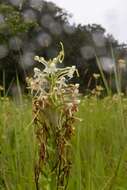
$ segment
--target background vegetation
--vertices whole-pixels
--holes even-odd
[[[99,73],[99,71],[96,62],[96,56],[104,60],[104,64],[103,69],[107,78],[110,74],[110,66],[113,62],[113,57],[111,51],[112,50],[116,60],[122,58],[126,58],[126,52],[124,44],[120,44],[116,41],[112,35],[105,34],[106,30],[101,26],[96,24],[90,25],[80,25],[70,24],[69,20],[71,16],[68,12],[61,8],[51,2],[49,2],[38,0],[27,0],[23,1],[17,0],[1,0],[0,3],[0,82],[6,89],[10,94],[14,95],[17,89],[16,84],[17,73],[22,91],[26,90],[25,89],[25,80],[26,76],[30,75],[35,64],[33,58],[35,55],[39,55],[43,56],[48,59],[56,56],[59,50],[59,42],[62,41],[64,45],[66,52],[64,64],[67,66],[70,65],[75,65],[79,71],[80,76],[78,79],[74,77],[73,82],[77,82],[80,83],[80,89],[83,93],[87,91],[87,89],[91,89],[95,87],[95,81],[93,77],[93,73]],[[36,64],[39,68],[41,65]],[[126,68],[125,71],[126,74]]]

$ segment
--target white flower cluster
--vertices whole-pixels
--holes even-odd
[[[62,62],[64,57],[64,53],[63,48],[62,50],[57,57],[52,60],[47,61],[42,57],[37,56],[36,55],[35,60],[41,62],[45,67],[43,71],[37,68],[34,68],[34,77],[27,80],[32,93],[38,100],[42,101],[43,105],[43,109],[48,105],[61,106],[65,109],[63,110],[71,116],[73,112],[77,111],[77,105],[79,104],[80,100],[78,99],[79,91],[79,84],[68,84],[68,80],[70,80],[73,76],[76,71],[77,75],[78,73],[75,66],[60,68],[57,67],[57,64]]]

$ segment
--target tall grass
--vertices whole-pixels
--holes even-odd
[[[75,135],[72,140],[73,156],[73,162],[68,190],[127,190],[127,116],[127,99],[117,95],[112,97],[107,97],[102,100],[99,100],[94,97],[89,99],[85,98],[82,100],[78,116],[84,120],[79,124],[75,125]],[[34,133],[34,128],[32,124],[31,101],[24,99],[22,105],[18,105],[7,99],[0,100],[0,190],[35,190],[34,175],[34,167],[36,156],[36,139]],[[42,187],[42,190],[56,190],[50,184],[50,182],[45,181],[46,175],[45,178],[40,179],[40,183]]]
[[[127,188],[126,177],[126,161],[127,157],[126,142],[127,138],[126,117],[126,110],[121,116],[121,102],[120,97],[116,96],[114,99],[106,98],[100,101],[96,99],[84,100],[80,108],[80,114],[84,120],[83,121],[77,130],[80,130],[80,142],[79,146],[80,150],[80,157],[81,179],[80,189],[95,190],[125,189]],[[122,106],[124,105],[123,111],[126,109],[126,98],[122,102]],[[75,165],[78,165],[77,161]],[[75,187],[71,188],[75,190]],[[119,103],[120,100],[120,105]],[[124,126],[123,124],[124,121]],[[77,178],[78,180],[78,175]]]
[[[0,189],[5,189],[9,190],[11,189],[15,190],[22,189],[22,190],[29,189],[34,189],[33,168],[35,156],[35,142],[33,130],[32,126],[29,128],[27,128],[28,124],[31,120],[31,108],[29,103],[28,102],[24,102],[24,104],[19,106],[14,104],[13,102],[7,99],[3,101],[0,101],[0,147],[1,151],[0,158]]]

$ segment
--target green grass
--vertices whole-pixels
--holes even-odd
[[[79,110],[78,116],[83,119],[82,122],[77,122],[75,126],[75,135],[72,140],[72,157],[73,163],[70,177],[68,190],[127,190],[127,99],[114,96],[114,98],[107,97],[101,100],[94,98],[84,98],[81,103]],[[5,99],[6,100],[0,100],[0,190],[35,190],[34,175],[34,166],[37,154],[36,139],[34,133],[34,127],[32,124],[31,101],[25,98],[21,106],[9,100]],[[42,187],[41,190],[55,190],[50,184],[50,178],[39,179]]]

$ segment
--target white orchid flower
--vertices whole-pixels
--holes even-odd
[[[34,70],[34,78],[38,77],[39,75],[40,77],[41,71],[41,70],[35,67]]]
[[[74,73],[76,70],[76,66],[74,66],[70,67],[67,77],[68,76],[70,79],[73,78]]]
[[[52,74],[56,73],[58,69],[57,69],[55,64],[52,62],[51,64],[46,67],[43,71],[43,72],[48,74]]]

